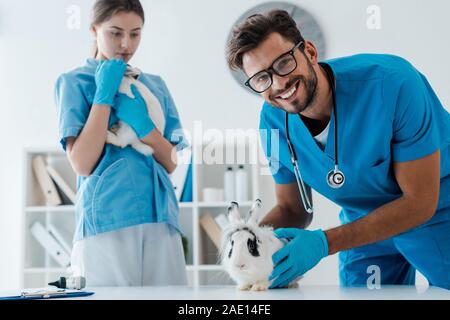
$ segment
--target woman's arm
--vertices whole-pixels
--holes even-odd
[[[157,129],[155,129],[141,139],[144,143],[150,146],[154,151],[153,155],[155,158],[167,171],[170,175],[174,171],[177,165],[176,148],[167,140],[163,136]]]
[[[77,174],[83,176],[88,176],[90,175],[99,159],[104,147],[106,140],[108,125],[111,109],[109,105],[94,105],[92,108],[86,123],[80,134],[77,138],[73,137],[69,137],[67,140],[67,154],[72,167]]]
[[[123,78],[126,69],[126,65],[124,61],[119,59],[113,59],[99,62],[95,75],[96,90],[92,107],[89,112],[88,118],[80,134],[77,138],[70,139],[66,142],[69,160],[75,172],[82,176],[86,176],[90,175],[98,161],[103,150],[106,139],[111,107],[113,106],[115,97]]]

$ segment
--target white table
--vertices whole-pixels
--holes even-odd
[[[436,287],[420,286],[383,286],[379,289],[369,289],[365,287],[357,288],[342,288],[338,286],[317,286],[305,285],[298,288],[284,289],[278,289],[258,292],[237,290],[235,286],[211,286],[191,287],[187,286],[147,287],[106,287],[86,288],[85,291],[95,291],[94,295],[83,297],[73,298],[75,299],[92,300],[450,300],[450,291]],[[0,291],[0,296],[10,296],[20,294],[20,291]]]
[[[450,291],[436,287],[418,286],[383,286],[379,289],[369,289],[365,287],[357,288],[343,288],[336,286],[301,286],[298,288],[270,290],[261,292],[243,291],[239,291],[233,286],[204,286],[195,288],[191,287],[109,287],[87,288],[87,290],[96,292],[93,296],[79,298],[89,300],[107,300],[208,300],[323,300],[378,300],[382,299],[391,300],[450,300]]]

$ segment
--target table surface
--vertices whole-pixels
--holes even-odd
[[[383,286],[379,289],[369,289],[366,287],[361,287],[345,288],[337,286],[317,286],[305,285],[297,288],[283,289],[278,289],[258,292],[250,291],[240,291],[234,286],[211,286],[191,287],[187,286],[147,287],[99,287],[87,288],[84,290],[96,292],[90,296],[74,298],[74,299],[93,300],[242,300],[360,300],[450,300],[450,290],[428,286]],[[8,292],[0,292],[0,296],[14,295],[18,293],[10,291]]]

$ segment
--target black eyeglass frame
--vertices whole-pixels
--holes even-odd
[[[303,44],[304,46],[304,41],[300,41],[299,43],[294,46],[291,50],[282,54],[274,60],[270,67],[266,69],[260,71],[256,73],[252,76],[245,82],[245,86],[249,87],[252,90],[257,93],[262,93],[266,91],[272,86],[273,82],[273,73],[274,73],[279,76],[283,77],[288,75],[294,71],[297,67],[298,65],[297,60],[294,55],[295,49],[300,48]],[[295,67],[289,72],[285,74],[281,74],[276,71],[273,67],[280,59],[285,57],[287,55],[291,55],[294,60],[295,63]],[[250,85],[250,81],[255,77],[261,74],[262,73],[268,73],[270,77],[270,85],[265,89],[261,91],[257,90]]]

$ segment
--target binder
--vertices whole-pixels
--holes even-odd
[[[47,171],[44,159],[42,156],[37,156],[33,158],[32,164],[38,183],[40,187],[43,192],[46,204],[46,205],[50,206],[54,206],[61,205],[62,201],[58,193],[55,185]]]
[[[219,249],[221,245],[221,236],[222,232],[220,227],[219,226],[215,221],[210,214],[204,214],[200,219],[199,221],[201,226],[217,248]]]
[[[227,226],[229,222],[225,214],[220,214],[214,218],[215,221],[222,230]]]
[[[48,173],[53,180],[62,192],[69,199],[72,204],[74,204],[76,199],[76,194],[73,190],[60,174],[50,165],[46,165],[46,169]]]
[[[56,228],[53,224],[49,223],[48,226],[48,231],[53,238],[57,241],[68,255],[69,256],[71,255],[71,251],[72,251],[70,244],[70,236],[64,236],[64,233]]]
[[[48,253],[60,266],[64,267],[68,267],[70,264],[70,256],[63,247],[50,232],[48,232],[40,222],[35,222],[31,228],[31,232],[35,238],[44,248]]]

